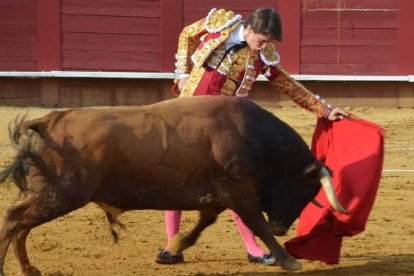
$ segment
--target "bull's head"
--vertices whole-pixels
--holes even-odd
[[[289,228],[298,217],[307,204],[315,197],[322,186],[332,207],[336,210],[343,213],[348,212],[340,204],[334,192],[331,178],[331,174],[328,168],[324,166],[321,162],[315,161],[306,167],[302,175],[298,175],[285,179],[280,180],[277,187],[273,186],[262,199],[262,203],[265,211],[269,217],[269,221],[273,229],[274,235],[279,236],[285,235]]]

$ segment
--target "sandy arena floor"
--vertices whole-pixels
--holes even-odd
[[[185,252],[186,263],[172,266],[159,265],[154,262],[158,249],[163,247],[166,243],[163,212],[157,211],[133,211],[120,216],[127,228],[120,232],[120,243],[114,244],[108,229],[104,213],[92,203],[83,208],[33,230],[29,236],[27,244],[29,256],[33,264],[41,270],[44,275],[219,275],[270,275],[274,273],[285,274],[281,268],[276,266],[267,267],[249,264],[246,259],[246,251],[234,224],[227,211],[221,214],[217,223],[207,229],[196,245]],[[359,116],[382,125],[386,131],[385,170],[405,170],[405,172],[384,171],[376,201],[365,232],[352,238],[346,238],[343,245],[340,264],[331,266],[319,262],[301,261],[305,269],[295,274],[315,275],[414,275],[414,115],[414,109],[359,108],[361,109],[347,109]],[[32,108],[28,109],[0,107],[0,147],[1,151],[0,166],[7,164],[14,153],[9,146],[7,125],[17,114],[27,111],[31,119],[47,113],[49,109]],[[271,104],[262,104],[292,126],[309,142],[315,123],[315,117],[306,111],[296,108],[273,108]],[[18,201],[18,190],[12,185],[2,184],[0,188],[0,209],[1,213]],[[10,249],[5,262],[5,275],[18,275],[17,264],[13,253]],[[197,212],[186,212],[183,217],[182,230],[187,230],[196,222]],[[295,229],[291,229],[288,236],[277,240],[282,243],[295,235]]]

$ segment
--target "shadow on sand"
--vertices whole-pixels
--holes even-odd
[[[398,255],[370,257],[364,256],[343,257],[342,260],[352,261],[354,259],[360,261],[365,259],[367,263],[360,265],[342,267],[334,266],[330,269],[326,267],[324,269],[301,272],[295,272],[294,275],[309,275],[313,276],[326,275],[331,275],[340,276],[344,275],[348,276],[373,275],[377,276],[380,275],[414,275],[414,255]],[[226,274],[206,274],[202,273],[194,275],[201,276],[225,275],[230,276],[256,276],[279,275],[292,275],[292,273],[285,272],[275,268],[275,272],[249,272]],[[308,266],[304,263],[304,267]]]

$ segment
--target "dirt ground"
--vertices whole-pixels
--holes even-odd
[[[185,263],[171,266],[159,265],[154,262],[157,252],[166,242],[163,211],[135,211],[126,213],[120,216],[127,229],[120,231],[120,240],[118,244],[114,244],[108,229],[104,213],[93,204],[89,204],[84,208],[34,229],[29,236],[27,243],[29,257],[34,265],[38,267],[45,275],[226,275],[257,275],[286,274],[279,266],[266,267],[247,263],[245,250],[240,236],[227,211],[221,214],[218,221],[204,232],[196,245],[185,252]],[[386,132],[385,164],[378,195],[365,231],[357,236],[344,239],[340,264],[331,266],[320,262],[302,261],[304,269],[296,274],[313,275],[414,275],[414,109],[367,108],[347,109],[353,113],[383,126]],[[0,166],[7,164],[14,153],[9,144],[7,133],[7,125],[18,114],[27,111],[30,118],[38,117],[50,111],[49,109],[0,107]],[[306,111],[296,108],[274,108],[270,103],[260,103],[266,108],[270,110],[293,127],[309,142],[314,129],[315,117]],[[0,209],[1,213],[18,201],[18,192],[14,186],[2,184],[0,188]],[[10,275],[17,275],[19,270],[13,253],[10,248],[5,263],[5,274]],[[188,212],[183,215],[182,228],[185,232],[196,222],[197,212]],[[293,227],[287,237],[277,239],[282,243],[294,236],[295,232]],[[406,170],[403,172],[387,171],[389,170]]]

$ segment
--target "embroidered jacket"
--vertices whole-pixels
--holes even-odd
[[[330,108],[324,104],[324,100],[319,100],[319,96],[313,94],[283,70],[280,64],[280,57],[272,43],[268,43],[263,51],[251,51],[248,46],[234,53],[231,52],[225,56],[226,48],[225,42],[229,37],[230,33],[242,23],[242,17],[231,11],[211,9],[207,17],[184,28],[180,35],[178,49],[176,56],[177,60],[175,74],[189,74],[189,77],[179,97],[188,97],[193,96],[201,81],[206,70],[215,70],[222,76],[223,80],[219,82],[221,95],[247,96],[257,77],[261,72],[267,77],[271,84],[284,94],[290,97],[295,103],[321,117],[327,114]]]

